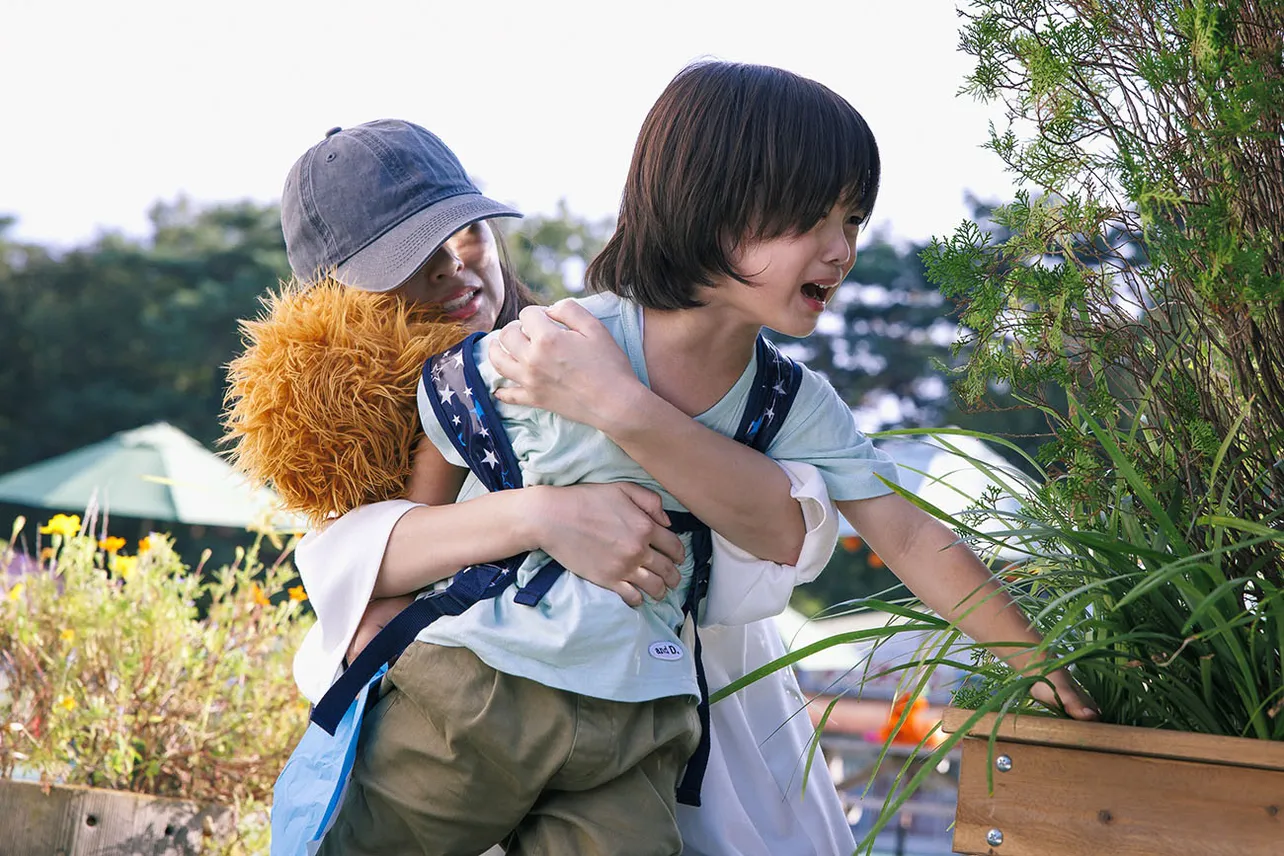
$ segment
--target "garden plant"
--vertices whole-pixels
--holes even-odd
[[[267,807],[274,779],[306,726],[308,706],[298,695],[291,674],[291,659],[308,624],[302,587],[286,587],[294,572],[283,561],[266,568],[259,558],[263,538],[276,535],[260,533],[248,549],[238,548],[233,564],[219,569],[187,565],[174,552],[169,537],[154,533],[134,547],[73,515],[56,515],[34,533],[23,533],[24,521],[16,521],[9,542],[0,541],[0,778],[35,779],[49,785],[84,785],[232,807],[236,824],[228,839],[209,843],[206,852],[267,853]]]
[[[961,10],[961,47],[976,60],[966,92],[1005,108],[1007,125],[993,128],[988,145],[1020,183],[1016,200],[934,242],[923,255],[930,279],[958,306],[964,362],[954,392],[973,406],[984,406],[995,392],[1011,393],[1047,417],[1049,436],[1034,458],[994,436],[1019,464],[1002,472],[975,460],[1001,487],[972,501],[977,511],[955,518],[929,507],[986,556],[1045,638],[1042,653],[1071,668],[1099,706],[1105,723],[1284,741],[1284,529],[1280,526],[1284,484],[1284,1],[1264,0],[976,0]],[[931,669],[948,661],[972,672],[955,704],[985,712],[1029,710],[1028,692],[1041,669],[1016,674],[960,638],[953,627],[911,602],[870,599],[861,605],[897,613],[903,622],[861,635],[869,640],[908,630],[935,631],[934,643],[903,670],[905,694],[916,696]],[[879,818],[882,828],[923,778],[907,775]],[[933,750],[941,758],[964,736],[961,728]]]

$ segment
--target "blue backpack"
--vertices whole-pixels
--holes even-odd
[[[348,667],[312,711],[310,725],[275,783],[271,819],[273,856],[313,856],[334,820],[350,779],[363,717],[379,696],[378,687],[388,667],[428,624],[445,615],[458,615],[479,602],[496,597],[515,584],[517,571],[527,554],[523,553],[500,562],[472,566],[457,573],[447,587],[419,598],[388,623]],[[484,334],[474,332],[461,343],[427,360],[422,379],[437,419],[475,475],[489,491],[522,487],[519,465],[475,363],[475,343]],[[735,439],[764,454],[787,416],[801,382],[801,368],[760,335],[757,341],[757,372]],[[703,734],[676,790],[679,803],[699,806],[700,785],[710,752],[708,690],[701,659],[701,642],[696,631],[693,645],[700,699],[698,712]],[[674,533],[691,533],[694,573],[682,611],[692,617],[708,589],[712,542],[710,529],[689,513],[668,512]],[[516,603],[535,606],[565,569],[551,558],[515,596]]]

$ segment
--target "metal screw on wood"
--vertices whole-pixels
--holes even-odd
[[[1004,838],[1003,832],[997,828],[993,828],[988,831],[986,838],[987,843],[992,846],[998,846],[1002,845]]]
[[[997,756],[995,760],[996,769],[1000,772],[1007,772],[1011,770],[1013,765],[1011,757],[1005,754]]]

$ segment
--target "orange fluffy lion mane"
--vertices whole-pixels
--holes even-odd
[[[240,324],[246,350],[229,364],[223,423],[232,463],[254,483],[274,488],[287,510],[305,515],[314,524],[367,503],[402,497],[411,472],[411,455],[420,429],[415,393],[425,359],[463,340],[465,330],[395,296],[366,292],[324,279],[307,287],[289,283],[263,298],[260,316]]]

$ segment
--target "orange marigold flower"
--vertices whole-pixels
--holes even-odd
[[[40,556],[41,560],[46,560],[51,559],[55,556],[56,550],[52,547],[43,547],[40,552]]]
[[[251,596],[254,602],[261,606],[266,606],[270,605],[270,600],[262,589],[257,583],[253,583],[251,587]]]
[[[307,594],[302,584],[288,589],[289,599],[295,602],[299,602],[307,600]]]
[[[139,540],[138,552],[141,553],[151,549],[152,545],[152,535],[149,535]]]
[[[855,552],[860,549],[863,543],[862,538],[855,536],[846,536],[840,539],[840,543],[844,550],[848,552]]]
[[[99,540],[98,544],[100,548],[110,553],[115,553],[121,549],[126,545],[126,538],[115,536],[111,536],[104,539]]]
[[[885,562],[875,553],[871,552],[867,560],[870,567],[877,568],[881,568],[885,567]]]

